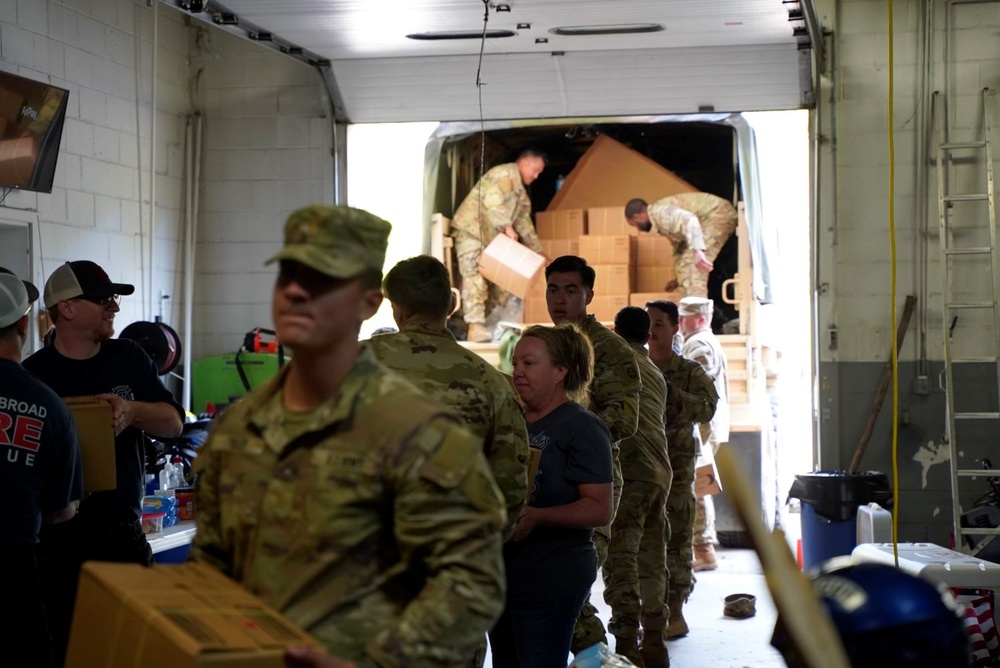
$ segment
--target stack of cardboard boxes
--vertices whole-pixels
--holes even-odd
[[[564,255],[576,255],[585,259],[595,270],[594,298],[588,309],[599,321],[610,323],[621,308],[630,305],[642,307],[649,301],[660,299],[679,300],[679,293],[667,293],[664,286],[675,277],[671,245],[668,239],[656,233],[643,234],[626,223],[623,206],[538,212],[536,216],[536,229],[546,255],[551,259]],[[541,277],[532,287],[525,301],[524,321],[528,323],[550,323],[545,300],[545,281]]]

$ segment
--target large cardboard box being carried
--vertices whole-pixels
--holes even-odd
[[[191,668],[205,666],[216,668],[284,668],[283,651],[289,644],[319,646],[316,641],[234,582],[209,566],[195,563],[147,568],[133,564],[88,562],[82,567],[66,664],[66,668],[134,668]]]
[[[535,227],[539,239],[570,239],[574,240],[581,235],[586,234],[585,210],[581,209],[567,209],[569,210],[539,212],[535,213]]]
[[[718,494],[722,492],[722,488],[717,467],[715,461],[714,453],[711,446],[703,443],[701,452],[696,460],[695,481],[695,494],[697,498],[702,498],[705,496]]]
[[[501,233],[484,249],[478,261],[480,273],[489,281],[521,298],[526,297],[544,265],[544,257]]]
[[[115,437],[113,426],[112,410],[109,403],[90,396],[64,398],[65,402],[73,414],[81,453],[84,493],[113,490],[116,488]]]

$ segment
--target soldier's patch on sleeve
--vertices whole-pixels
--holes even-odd
[[[630,365],[626,367],[626,374],[629,379],[634,380],[639,377],[638,371],[636,367]]]
[[[449,425],[444,429],[443,438],[436,450],[420,469],[420,476],[444,488],[448,489],[456,487],[467,474],[474,460],[475,450],[475,439],[470,438],[469,434],[456,426]]]

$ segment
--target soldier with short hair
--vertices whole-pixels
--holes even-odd
[[[651,321],[649,347],[650,358],[663,373],[669,388],[665,415],[668,452],[673,474],[666,506],[671,529],[667,545],[667,561],[669,576],[667,587],[668,624],[665,633],[666,639],[681,637],[689,632],[681,610],[693,587],[692,558],[692,533],[695,511],[694,479],[695,463],[701,446],[700,436],[694,425],[710,420],[716,410],[718,397],[711,379],[697,362],[687,359],[675,351],[672,341],[680,326],[677,305],[668,301],[654,301],[646,304]],[[660,611],[643,607],[643,624],[647,618],[657,619]],[[644,600],[654,600],[654,594],[643,587],[641,593]],[[660,586],[647,581],[652,586]]]
[[[464,666],[502,610],[505,591],[500,532],[506,521],[503,501],[483,456],[481,440],[471,435],[447,409],[428,399],[402,377],[382,367],[358,340],[360,326],[381,304],[381,271],[391,225],[370,213],[349,207],[311,206],[292,213],[285,226],[285,245],[270,261],[281,263],[271,303],[275,330],[293,356],[276,377],[231,407],[222,417],[197,458],[199,525],[191,556],[215,566],[321,641],[332,656],[321,659],[331,666]],[[290,661],[321,666],[311,650],[289,650]]]
[[[548,264],[545,270],[547,306],[551,320],[557,325],[566,322],[577,323],[590,340],[594,349],[594,375],[589,394],[589,409],[601,419],[611,434],[614,478],[612,522],[618,509],[622,486],[622,477],[619,459],[619,443],[636,432],[638,423],[639,393],[642,385],[639,368],[632,350],[624,340],[587,313],[587,308],[594,296],[595,270],[582,258],[575,256],[561,256]],[[599,642],[606,642],[605,630],[589,597],[584,605],[574,633],[572,648],[574,653]],[[600,565],[604,565],[611,536],[611,523],[595,530],[593,537]]]
[[[710,420],[698,424],[703,445],[711,447],[714,454],[728,440],[730,419],[727,360],[721,344],[710,327],[713,311],[713,300],[697,297],[684,297],[679,304],[679,328],[685,339],[682,348],[683,356],[699,363],[712,380],[719,399],[716,411]],[[715,527],[714,501],[709,494],[697,500],[693,539],[694,545],[694,571],[713,570],[718,567],[714,546],[718,542]]]
[[[438,259],[424,255],[403,260],[388,272],[383,282],[383,291],[390,304],[399,332],[375,336],[367,342],[375,357],[385,366],[403,376],[432,398],[462,417],[468,430],[483,439],[483,451],[506,502],[507,520],[504,536],[508,539],[526,498],[528,449],[527,432],[522,411],[509,381],[480,357],[459,344],[446,325],[446,319],[456,309],[446,268]]]
[[[616,314],[614,331],[626,341],[635,354],[642,380],[639,398],[638,427],[635,434],[621,441],[619,456],[623,481],[620,509],[613,522],[608,557],[602,572],[605,585],[604,598],[613,611],[608,629],[616,636],[616,652],[647,668],[662,668],[669,665],[669,657],[663,636],[666,623],[664,596],[669,576],[665,556],[665,542],[670,530],[665,508],[672,475],[664,426],[665,404],[668,391],[663,375],[651,360],[645,347],[650,335],[650,317],[641,307],[627,306]],[[640,583],[647,579],[653,581],[647,588],[648,599],[641,599]],[[642,607],[651,612],[641,619]],[[640,646],[640,620],[642,629]]]
[[[632,199],[626,204],[625,215],[628,224],[644,232],[655,230],[669,239],[673,246],[673,254],[677,278],[665,286],[666,291],[673,291],[679,286],[686,296],[707,297],[708,275],[714,267],[713,263],[723,246],[736,229],[738,218],[737,211],[729,201],[709,193],[689,192],[670,196],[649,204],[641,198]]]
[[[525,187],[531,185],[543,171],[547,162],[546,154],[529,148],[521,153],[515,162],[498,165],[488,170],[467,195],[455,212],[451,225],[459,271],[462,277],[462,301],[465,322],[469,325],[467,340],[477,342],[490,342],[493,334],[485,327],[488,301],[504,303],[509,295],[496,286],[491,286],[479,272],[478,260],[484,249],[500,234],[505,234],[538,253],[543,251],[531,218],[531,202]]]

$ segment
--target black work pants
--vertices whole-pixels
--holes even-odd
[[[34,545],[0,541],[0,571],[5,575],[0,581],[0,649],[4,657],[4,665],[50,667],[52,663],[52,648],[46,613],[42,598]]]

